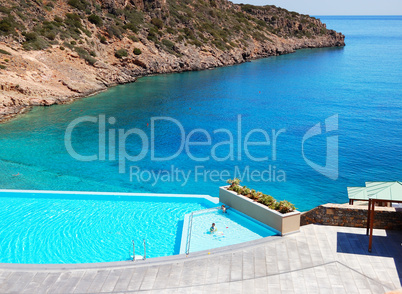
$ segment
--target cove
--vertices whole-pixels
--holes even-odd
[[[190,177],[184,186],[173,181],[155,184],[130,178],[129,172],[119,173],[119,159],[111,160],[80,161],[73,158],[66,150],[64,138],[67,126],[75,119],[85,116],[115,117],[114,129],[141,129],[150,138],[150,121],[152,117],[170,117],[179,121],[187,134],[193,130],[201,128],[212,134],[214,130],[225,128],[235,134],[237,117],[241,114],[243,135],[255,129],[272,130],[286,129],[278,136],[275,161],[255,161],[243,156],[241,160],[216,161],[211,157],[201,163],[207,170],[220,172],[228,170],[232,179],[236,170],[282,170],[286,175],[286,181],[243,180],[245,185],[271,195],[280,200],[285,199],[294,203],[302,211],[327,202],[343,203],[347,201],[346,186],[363,186],[365,181],[386,181],[399,180],[402,174],[401,130],[402,96],[402,57],[396,53],[401,44],[402,22],[400,17],[321,17],[329,26],[347,35],[346,48],[310,49],[300,50],[293,54],[272,57],[234,66],[205,71],[144,77],[135,83],[116,87],[98,95],[79,100],[69,105],[34,108],[30,113],[0,126],[0,185],[4,188],[21,189],[101,191],[206,194],[217,197],[219,188],[224,182]],[[316,171],[302,157],[302,137],[319,122],[322,133],[309,139],[304,146],[304,153],[308,159],[320,166],[325,166],[327,138],[338,136],[338,177],[335,181]],[[71,143],[75,151],[84,156],[91,156],[99,147],[98,127],[86,121],[72,132]],[[153,161],[146,157],[135,164],[139,169],[160,172],[171,170],[172,166],[193,174],[200,164],[181,152],[175,159],[164,161]],[[174,154],[180,147],[179,131],[162,122],[155,129],[156,142],[155,157],[163,157]],[[126,149],[129,155],[141,154],[142,145],[139,140],[127,140]],[[211,150],[201,145],[193,145],[190,152],[198,158],[208,157]],[[250,146],[250,153],[257,158],[268,157],[267,146]],[[338,115],[338,129],[330,133],[325,131],[325,119]],[[229,139],[223,132],[211,138],[212,145]],[[198,132],[191,135],[191,142],[205,142],[205,136]],[[216,155],[223,158],[228,154],[228,148],[216,148]],[[256,132],[249,141],[264,142],[264,135]],[[108,144],[105,145],[105,155],[109,152]],[[234,140],[235,149],[238,143]]]

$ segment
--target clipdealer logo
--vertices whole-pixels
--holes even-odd
[[[97,116],[85,116],[77,118],[68,125],[65,132],[65,147],[69,154],[76,160],[85,162],[98,161],[118,161],[118,172],[122,174],[128,173],[131,181],[151,183],[153,186],[160,182],[176,182],[184,187],[193,176],[195,182],[202,181],[222,182],[231,177],[239,178],[243,181],[286,182],[286,172],[272,164],[268,164],[264,170],[251,169],[249,165],[241,166],[233,163],[233,170],[209,170],[202,163],[212,160],[218,162],[230,161],[234,162],[267,162],[271,160],[273,164],[277,159],[278,141],[281,135],[287,131],[283,128],[278,130],[273,129],[268,131],[260,128],[252,129],[243,135],[242,120],[241,114],[237,116],[236,133],[222,127],[209,132],[205,129],[197,128],[186,133],[182,124],[174,118],[162,116],[151,118],[149,135],[143,130],[138,128],[124,129],[114,127],[116,120],[113,116],[108,118],[104,115]],[[313,162],[306,157],[304,150],[304,142],[313,137],[321,134],[321,124],[318,123],[307,132],[302,139],[302,155],[307,164],[323,175],[335,180],[338,175],[338,146],[337,136],[329,137],[327,141],[327,164],[323,167]],[[98,151],[90,155],[82,155],[73,148],[73,130],[79,131],[79,126],[84,123],[90,123],[98,129]],[[185,170],[172,164],[169,169],[160,170],[142,169],[138,163],[146,158],[152,162],[166,162],[173,161],[183,154],[196,163],[193,169]],[[169,128],[173,130],[175,128],[178,134],[177,139],[179,145],[176,150],[158,150],[157,145],[162,139],[157,137],[156,130],[163,125],[169,124]],[[338,115],[326,119],[326,131],[330,132],[338,128]],[[209,153],[202,156],[193,151],[198,145],[208,149]],[[252,154],[253,146],[260,146],[267,149],[262,153]],[[133,156],[133,150],[127,150],[127,145],[133,145],[133,141],[139,148]],[[227,139],[213,144],[217,135]],[[254,140],[257,135],[259,140]]]

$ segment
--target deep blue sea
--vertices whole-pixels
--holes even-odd
[[[389,181],[402,180],[402,17],[332,17],[319,17],[328,27],[346,34],[346,48],[307,49],[291,54],[258,60],[239,65],[211,70],[145,77],[132,84],[114,87],[106,92],[65,105],[35,108],[29,113],[0,126],[0,188],[20,189],[110,191],[207,194],[218,197],[218,187],[225,184],[226,178],[242,177],[245,185],[271,195],[280,200],[287,199],[303,211],[328,202],[347,203],[347,186],[363,186],[366,181]],[[93,121],[78,122],[71,132],[71,145],[76,155],[87,156],[88,161],[77,160],[67,151],[65,141],[66,128],[75,120],[80,118]],[[102,132],[102,118],[106,119],[105,129],[106,139],[99,144],[99,123]],[[154,138],[154,158],[172,158],[162,161],[151,158],[152,134]],[[329,169],[319,169],[329,161]],[[128,159],[119,158],[126,152]],[[186,182],[183,173],[189,178]]]

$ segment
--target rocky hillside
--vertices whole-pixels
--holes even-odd
[[[300,48],[344,46],[344,35],[328,29],[318,19],[272,6],[237,5],[225,0],[32,0],[0,0],[0,120],[6,120],[34,105],[49,105],[69,102],[75,98],[90,95],[114,85],[134,81],[136,77],[149,74],[197,70],[239,63],[257,58],[288,53]]]

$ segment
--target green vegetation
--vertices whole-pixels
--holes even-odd
[[[0,9],[0,36],[13,35],[17,41],[21,42],[21,32],[26,37],[23,46],[26,50],[38,50],[66,42],[76,41],[72,45],[90,43],[91,31],[85,25],[89,22],[102,29],[97,31],[97,36],[102,44],[107,44],[115,39],[122,39],[127,37],[136,42],[145,37],[156,44],[156,46],[172,54],[179,55],[176,44],[194,45],[204,50],[204,46],[214,47],[223,51],[230,50],[236,47],[245,48],[253,41],[266,42],[272,42],[270,36],[274,34],[284,38],[313,38],[318,35],[329,35],[334,33],[314,18],[269,5],[263,7],[246,4],[241,4],[235,8],[231,7],[219,8],[222,4],[215,0],[166,0],[166,4],[155,14],[154,2],[144,2],[144,8],[140,10],[129,0],[124,9],[119,9],[106,5],[102,7],[97,0],[68,0],[69,11],[64,15],[55,16],[51,21],[56,1],[46,1],[8,0]]]
[[[80,16],[77,14],[71,13],[67,13],[65,18],[64,21],[65,30],[61,33],[61,38],[64,39],[72,38],[76,40],[78,40],[81,38],[81,34],[83,29]]]
[[[121,39],[124,32],[124,27],[119,24],[120,25],[110,24],[112,25],[107,26],[106,30],[110,37],[117,37],[117,38]]]
[[[59,27],[63,22],[63,19],[61,17],[57,16],[54,17],[54,22],[58,24]]]
[[[5,66],[0,64],[0,69],[4,70],[4,69],[8,68]]]
[[[158,42],[158,40],[157,36],[153,30],[150,30],[148,34],[147,39],[154,42]]]
[[[132,36],[127,37],[134,42],[138,42],[139,40],[136,36],[130,35]]]
[[[1,49],[0,50],[0,54],[11,55],[13,55],[11,53],[5,50]]]
[[[37,35],[38,34],[34,32],[31,32],[27,33],[23,33],[25,40],[22,45],[25,50],[41,50],[45,49],[49,46],[49,42],[47,41],[42,37]]]
[[[107,40],[105,36],[101,35],[99,37],[101,43],[103,44],[107,44]]]
[[[78,10],[85,11],[87,12],[90,6],[90,5],[87,1],[83,0],[69,0],[68,3],[71,6],[78,9]]]
[[[4,15],[0,21],[0,35],[16,35],[16,29],[20,30],[21,31],[25,30],[25,26],[21,22],[17,22],[15,18],[11,13],[11,10],[5,9],[4,6],[1,12],[7,15],[4,18]]]
[[[153,18],[152,20],[151,18],[151,23],[159,29],[162,29],[163,27],[163,21],[161,19],[157,18]]]
[[[47,11],[52,11],[54,7],[54,4],[52,2],[48,2],[44,7]]]
[[[95,14],[90,14],[92,15],[88,16],[88,21],[92,23],[93,24],[94,24],[99,27],[103,25],[103,21],[102,20],[100,16],[99,18],[99,16]]]
[[[124,57],[127,57],[128,55],[127,51],[124,49],[120,49],[115,52],[115,57],[119,58],[120,59]]]
[[[174,43],[171,41],[166,39],[162,39],[162,44],[166,46],[166,48],[169,48],[167,49],[173,50],[174,46]]]
[[[75,51],[77,52],[80,57],[81,58],[88,62],[90,65],[94,65],[95,64],[97,60],[92,57],[88,51],[81,47],[75,47]]]
[[[269,207],[270,207],[276,202],[274,198],[272,196],[268,195],[262,195],[258,200],[258,202],[263,204]]]
[[[142,52],[141,51],[139,48],[134,48],[133,53],[136,55],[141,55]]]
[[[260,203],[272,209],[284,214],[290,212],[294,211],[296,209],[294,205],[289,202],[284,200],[279,202],[272,197],[272,196],[261,193],[254,190],[251,190],[245,186],[240,186],[240,180],[236,178],[233,180],[230,179],[226,182],[230,184],[230,185],[227,189],[235,192],[240,195],[242,195]]]

